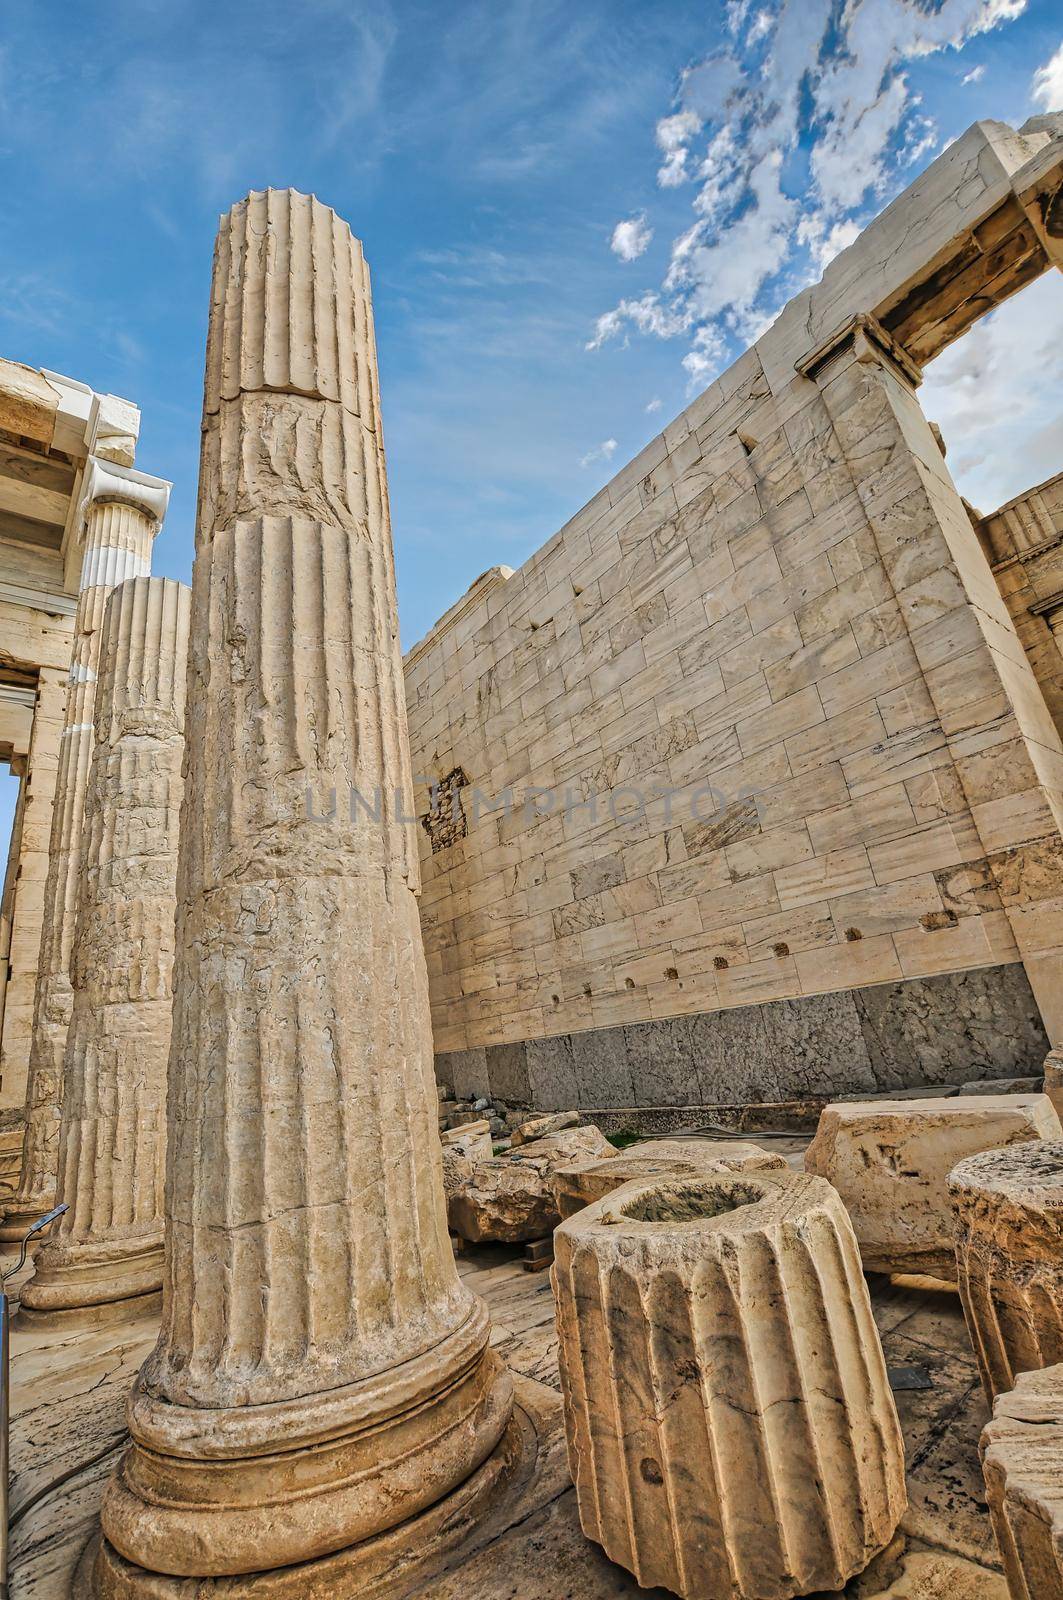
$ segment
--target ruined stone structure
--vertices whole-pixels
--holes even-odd
[[[1063,1037],[1060,880],[1063,759],[1043,611],[1020,623],[1015,582],[1055,585],[1038,551],[1058,522],[1058,487],[1050,484],[975,529],[916,397],[923,366],[994,305],[1060,261],[1063,122],[1042,117],[1021,132],[985,121],[956,140],[733,365],[517,572],[488,572],[405,659],[413,767],[424,779],[417,811],[431,815],[428,784],[461,770],[464,835],[435,850],[422,829],[423,912],[441,1077],[459,1087],[548,1108],[695,1105],[837,1094],[1037,1073],[1049,1042]],[[1022,559],[1005,564],[1004,530],[1028,520]]]
[[[636,1179],[562,1224],[555,1236],[555,1285],[569,1454],[584,1531],[646,1587],[657,1585],[694,1600],[768,1600],[841,1587],[890,1541],[906,1505],[903,1444],[853,1231],[837,1194],[822,1180],[779,1171],[748,1170],[689,1179]]]
[[[0,908],[0,1199],[13,1193],[20,1171],[25,1100],[56,775],[66,702],[80,570],[80,537],[86,479],[93,462],[131,468],[140,421],[136,406],[111,394],[97,394],[77,380],[0,359],[0,759],[20,781]]]
[[[1019,1375],[1014,1390],[1000,1395],[995,1403],[993,1419],[983,1431],[981,1446],[987,1498],[1011,1600],[1063,1600],[1063,1365]]]
[[[964,1310],[989,1402],[1014,1387],[1018,1374],[1063,1362],[1063,1141],[1053,1140],[989,1151],[960,1162],[949,1176],[949,1189],[955,1211],[957,1277]]]
[[[41,947],[34,1002],[34,1020],[25,1105],[26,1122],[19,1189],[4,1214],[0,1239],[16,1238],[54,1203],[63,1065],[73,997],[70,966],[83,856],[84,805],[93,740],[93,716],[103,612],[108,596],[117,583],[149,572],[151,547],[167,508],[170,485],[126,467],[92,461],[86,470],[82,491],[79,535],[80,577],[63,726],[60,740],[44,894]]]
[[[1051,1102],[1045,1095],[960,1096],[931,1099],[852,1101],[826,1106],[804,1160],[805,1170],[828,1180],[841,1196],[852,1220],[866,1270],[881,1272],[922,1272],[953,1281],[956,1276],[954,1219],[949,1194],[949,1173],[965,1158],[983,1151],[1036,1141],[1058,1140],[1063,1133]]]
[[[130,1401],[132,1445],[107,1493],[97,1585],[104,1596],[171,1592],[157,1574],[210,1576],[274,1569],[271,1595],[333,1594],[341,1570],[355,1584],[373,1563],[374,1535],[425,1513],[383,1558],[418,1555],[462,1521],[456,1498],[473,1496],[500,1471],[512,1383],[488,1345],[487,1312],[458,1279],[445,1221],[427,985],[418,915],[416,844],[402,804],[410,784],[368,268],[348,226],[318,201],[289,191],[253,193],[221,220],[213,272],[189,670],[186,783],[181,829],[166,1209],[166,1279],[162,1335]],[[350,819],[345,802],[350,790],[381,795],[380,820]],[[321,822],[317,803],[331,790],[344,796],[333,822]]]
[[[603,1198],[619,1187],[637,1179],[644,1181],[696,1176],[711,1168],[739,1171],[748,1168],[775,1170],[785,1167],[783,1158],[767,1151],[753,1143],[739,1140],[647,1140],[622,1155],[603,1160],[590,1157],[556,1169],[551,1180],[557,1211],[563,1220]]]
[[[161,1304],[166,1083],[171,1027],[177,856],[189,611],[189,589],[171,579],[133,578],[112,591],[104,613],[95,712],[95,739],[86,800],[82,877],[73,948],[73,1008],[65,1055],[57,1198],[70,1206],[57,1231],[36,1258],[34,1276],[21,1290],[22,1314],[112,1316],[157,1310]]]

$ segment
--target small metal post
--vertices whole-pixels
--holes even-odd
[[[25,1264],[30,1238],[41,1232],[69,1208],[64,1202],[36,1221],[22,1239],[19,1259],[16,1265],[0,1275],[0,1600],[9,1600],[8,1565],[9,1541],[9,1444],[10,1346],[10,1301],[4,1286],[8,1278],[17,1274]]]

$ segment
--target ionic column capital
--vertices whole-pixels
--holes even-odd
[[[119,504],[133,507],[155,522],[157,531],[161,526],[167,510],[172,484],[168,481],[90,456],[86,467],[82,488],[79,527],[83,535],[89,511],[97,504]]]

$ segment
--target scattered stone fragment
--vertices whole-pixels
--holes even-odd
[[[523,1243],[548,1236],[560,1221],[551,1181],[554,1170],[578,1156],[608,1156],[613,1149],[597,1128],[587,1126],[557,1132],[499,1157],[470,1164],[468,1173],[448,1197],[448,1219],[451,1230],[470,1242]]]
[[[782,1170],[704,1173],[695,1179],[634,1180],[561,1224],[554,1236],[554,1276],[569,1457],[584,1531],[645,1587],[659,1585],[690,1600],[768,1600],[841,1587],[891,1541],[906,1504],[903,1444],[852,1227],[837,1194],[822,1180]]]
[[[1012,1389],[1019,1373],[1063,1362],[1063,1141],[1034,1141],[968,1157],[949,1176],[949,1189],[956,1215],[956,1255],[958,1282],[968,1327],[990,1404],[997,1394]]]
[[[784,1158],[747,1141],[662,1139],[648,1141],[628,1149],[610,1159],[588,1158],[558,1168],[551,1178],[559,1216],[565,1219],[632,1180],[693,1175],[715,1168],[738,1170],[744,1168],[777,1169],[785,1166]]]
[[[440,1136],[444,1149],[454,1149],[472,1161],[488,1159],[493,1155],[493,1144],[489,1123],[485,1118],[473,1123],[469,1123],[443,1132]]]
[[[513,1133],[514,1145],[526,1143],[561,1130],[577,1126],[582,1122],[578,1111],[567,1111],[526,1119],[515,1127]]]
[[[955,1280],[954,1225],[947,1184],[949,1171],[964,1157],[985,1150],[1032,1140],[1059,1138],[1063,1132],[1050,1101],[1043,1095],[1010,1095],[831,1103],[824,1109],[816,1135],[805,1156],[805,1171],[827,1178],[842,1196],[852,1219],[866,1271],[926,1273]]]
[[[1012,1600],[1063,1600],[1063,1364],[1019,1375],[1014,1389],[997,1397],[992,1421],[984,1429],[981,1441],[982,1463],[991,1517]]]

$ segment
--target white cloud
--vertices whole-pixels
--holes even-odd
[[[669,339],[687,330],[692,320],[687,311],[674,309],[662,301],[658,294],[648,290],[639,300],[624,299],[611,311],[603,314],[596,321],[594,335],[586,344],[586,350],[593,350],[623,331],[626,323],[631,323],[638,331]]]
[[[622,261],[629,262],[638,259],[648,247],[653,237],[653,230],[647,225],[645,212],[616,224],[611,239],[611,249]]]
[[[682,363],[688,374],[690,388],[695,391],[705,388],[718,374],[724,361],[726,346],[723,338],[710,324],[697,329],[691,348],[684,357]]]
[[[1063,43],[1051,58],[1034,73],[1031,89],[1031,98],[1046,111],[1063,110]]]
[[[984,76],[986,68],[984,62],[974,67],[962,77],[961,84],[965,86],[969,84],[975,84],[981,81]]]
[[[990,511],[1063,468],[1063,277],[1051,271],[983,319],[928,366],[919,398],[925,414],[940,425],[948,449],[947,462],[961,493],[985,513]]]
[[[626,300],[598,318],[588,350],[634,330],[666,339],[688,333],[694,341],[683,364],[695,383],[717,368],[728,347],[770,319],[766,304],[783,302],[857,237],[858,215],[910,182],[910,172],[940,144],[940,134],[911,83],[911,64],[965,43],[1023,14],[1025,0],[849,0],[840,8],[830,0],[729,0],[722,44],[682,73],[676,105],[656,123],[656,141],[664,159],[656,175],[663,189],[692,183],[692,221],[672,241],[669,265],[660,289]],[[1063,101],[1063,48],[1035,79],[1035,99]],[[796,192],[791,159],[800,149],[809,152],[807,192]]]
[[[644,409],[647,414],[654,414],[662,409],[663,403],[660,397],[653,397],[646,405]]]
[[[657,123],[656,134],[657,143],[665,158],[664,162],[658,173],[658,182],[663,187],[675,187],[685,181],[688,176],[686,165],[689,152],[689,142],[699,131],[701,126],[700,119],[689,109],[662,119]]]
[[[618,448],[618,441],[610,437],[579,459],[579,467],[586,468],[599,460],[610,461]]]

